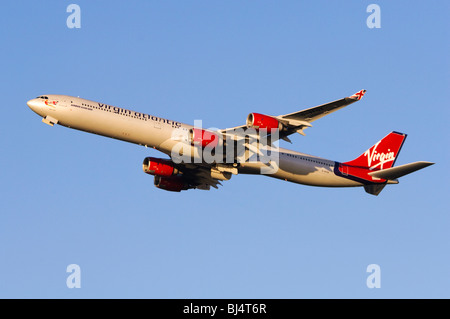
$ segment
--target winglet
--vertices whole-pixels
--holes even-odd
[[[349,98],[359,101],[357,100],[361,100],[364,95],[366,92],[367,91],[363,89],[349,97]]]

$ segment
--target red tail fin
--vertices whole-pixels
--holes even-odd
[[[390,168],[393,166],[402,146],[407,135],[402,133],[392,132],[386,136],[357,158],[351,161],[343,163],[349,166],[355,166],[365,168],[372,170],[377,170]]]

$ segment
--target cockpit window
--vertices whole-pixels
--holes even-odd
[[[38,98],[43,99],[47,99],[48,101],[48,97],[46,96],[39,96],[36,98],[40,99]]]

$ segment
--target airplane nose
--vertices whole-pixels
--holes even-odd
[[[32,99],[28,101],[27,104],[29,107],[31,109],[36,112],[38,111],[39,107],[39,103],[37,99]]]

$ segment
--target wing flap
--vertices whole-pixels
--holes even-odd
[[[211,176],[211,167],[209,166],[198,165],[190,163],[188,164],[184,163],[180,163],[175,165],[182,174],[183,178],[189,183],[190,188],[195,188],[205,190],[209,190],[211,186],[216,189],[223,184],[218,179]]]

